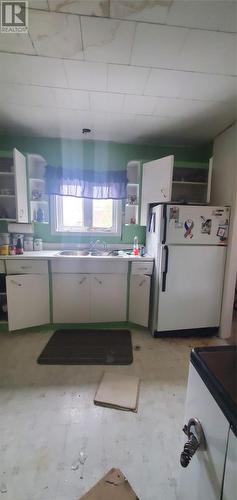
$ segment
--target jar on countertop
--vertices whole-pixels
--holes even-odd
[[[24,241],[24,251],[32,251],[34,250],[33,237],[34,236],[25,236]]]
[[[34,251],[42,251],[43,249],[43,240],[40,238],[35,238],[34,241]]]
[[[8,255],[9,253],[10,236],[9,233],[0,233],[0,255]]]

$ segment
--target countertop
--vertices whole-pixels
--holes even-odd
[[[145,257],[130,255],[116,256],[110,255],[106,256],[86,255],[87,256],[81,255],[60,255],[61,250],[44,250],[42,251],[32,251],[26,252],[22,255],[8,255],[6,256],[0,255],[0,260],[17,259],[21,260],[26,259],[44,259],[48,260],[61,259],[71,259],[94,260],[98,260],[98,261],[102,260],[128,261],[137,261],[152,262],[154,259],[150,256],[146,255]]]
[[[237,436],[237,346],[219,346],[215,347],[196,348],[191,351],[191,362],[198,372],[207,387],[228,420],[236,436]]]

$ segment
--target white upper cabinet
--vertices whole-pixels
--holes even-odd
[[[13,154],[13,158],[15,177],[15,190],[16,222],[27,223],[29,222],[28,211],[27,183],[26,164],[26,157],[15,148],[14,147]]]
[[[143,164],[142,189],[141,214],[141,225],[146,225],[147,223],[149,204],[154,203],[163,203],[171,201],[172,189],[173,170],[174,162],[174,157],[175,156],[172,155],[156,160],[148,162]]]
[[[205,204],[210,202],[210,197],[212,174],[212,157],[209,161],[209,165],[205,162],[186,162],[176,161],[173,155],[166,157],[143,164],[141,215],[141,225],[146,225],[148,216],[149,204],[156,203],[169,203],[170,201],[176,203]]]

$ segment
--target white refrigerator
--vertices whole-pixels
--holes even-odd
[[[147,229],[147,252],[155,258],[154,273],[152,284],[152,297],[150,321],[150,328],[153,336],[164,336],[172,334],[186,335],[191,334],[203,334],[214,333],[218,330],[221,307],[230,211],[229,207],[220,207],[193,205],[161,204],[153,207],[150,211]]]

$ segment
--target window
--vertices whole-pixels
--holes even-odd
[[[52,230],[54,234],[60,232],[100,234],[121,235],[121,219],[122,205],[120,200],[102,199],[87,199],[68,196],[53,196],[52,199],[51,209],[52,217]]]

